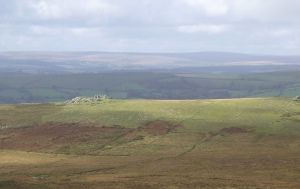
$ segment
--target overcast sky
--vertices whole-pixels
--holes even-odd
[[[0,0],[0,51],[106,51],[147,52],[184,52],[207,51],[224,51],[265,54],[300,54],[300,0],[295,0]]]

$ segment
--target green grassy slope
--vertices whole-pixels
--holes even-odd
[[[249,99],[215,100],[113,100],[97,104],[38,104],[0,105],[0,188],[78,188],[140,188],[204,188],[208,189],[219,188],[273,188],[277,189],[284,188],[296,189],[300,187],[300,157],[300,103],[288,98],[247,98]]]
[[[10,127],[25,126],[48,122],[58,122],[71,123],[75,122],[94,123],[108,126],[119,125],[131,128],[136,128],[149,121],[156,120],[164,120],[177,123],[181,123],[186,130],[211,131],[227,126],[252,127],[259,131],[281,133],[290,131],[294,134],[298,133],[299,129],[296,125],[300,118],[300,104],[289,98],[247,98],[243,99],[223,100],[222,99],[216,100],[112,100],[97,104],[65,104],[61,103],[55,104],[33,104],[11,105],[0,105],[0,118],[1,124]]]

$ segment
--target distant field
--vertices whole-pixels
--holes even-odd
[[[118,72],[95,74],[51,74],[47,75],[31,74],[0,74],[0,103],[48,102],[63,101],[78,96],[90,96],[101,93],[105,94],[117,99],[197,99],[228,98],[255,97],[280,96],[295,96],[300,95],[300,72],[282,72],[237,74],[235,73],[200,73],[199,72],[188,72]]]
[[[96,104],[65,104],[61,103],[5,105],[0,105],[0,188],[76,188],[135,188],[139,189],[148,188],[203,188],[207,189],[222,188],[246,188],[252,189],[279,188],[296,189],[300,188],[300,103],[288,98],[247,98],[230,100],[111,100]]]

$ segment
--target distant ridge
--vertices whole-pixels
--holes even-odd
[[[248,71],[259,70],[263,65],[265,71],[300,70],[300,56],[259,55],[255,55],[230,52],[207,52],[175,53],[141,53],[119,52],[0,52],[0,72],[3,73],[61,73],[95,73],[111,71],[133,71],[137,70],[148,71],[166,71],[175,70],[180,71],[181,69],[185,70],[190,68],[197,69],[204,71],[214,70],[215,67],[218,72],[228,72],[242,66],[247,66],[253,68]]]

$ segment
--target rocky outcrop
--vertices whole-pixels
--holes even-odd
[[[66,101],[67,104],[75,104],[90,103],[96,103],[106,101],[110,99],[112,99],[106,95],[96,95],[93,97],[76,97],[70,100]]]

